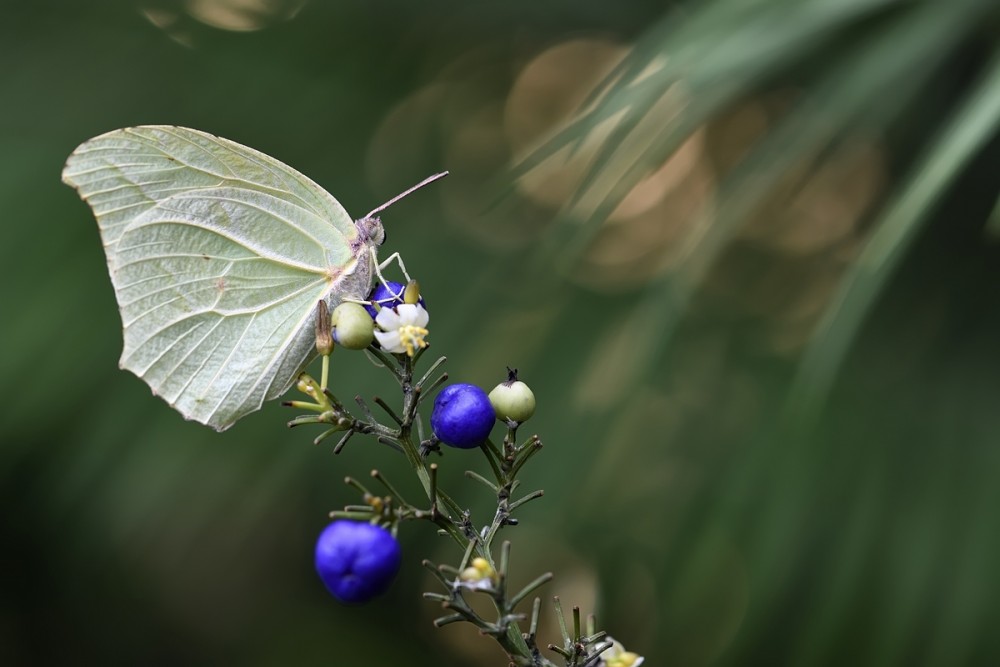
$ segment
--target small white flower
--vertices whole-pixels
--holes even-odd
[[[622,644],[609,637],[607,639],[612,641],[613,645],[601,653],[601,661],[597,664],[601,667],[639,667],[644,661],[644,657],[632,652],[625,650]]]
[[[484,558],[478,557],[471,561],[470,565],[460,573],[455,585],[471,590],[493,591],[495,586],[497,574],[493,567]]]
[[[488,592],[494,590],[494,583],[487,577],[474,579],[470,573],[475,568],[467,568],[467,570],[462,572],[462,576],[456,582],[456,586],[474,591],[483,591]]]
[[[383,350],[395,354],[400,354],[404,353],[412,357],[418,350],[428,346],[425,338],[428,334],[426,327],[429,320],[429,313],[419,304],[408,304],[404,303],[394,307],[383,307],[377,314],[375,322],[383,331],[375,331],[374,334]]]

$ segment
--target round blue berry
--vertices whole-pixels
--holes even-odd
[[[327,589],[340,601],[346,603],[363,603],[384,592],[392,582],[400,566],[401,552],[398,542],[388,530],[379,526],[357,521],[338,520],[326,527],[317,541],[315,552],[315,565],[318,573]]]
[[[391,308],[403,303],[402,295],[407,285],[393,281],[386,281],[385,285],[378,281],[376,286],[368,298],[369,302],[375,301],[383,308],[387,307]],[[364,306],[373,319],[377,316],[377,311],[374,306],[369,303]],[[421,296],[418,301],[419,305],[426,307],[423,297]]]
[[[493,408],[485,391],[476,385],[459,383],[446,386],[436,398],[430,420],[433,432],[441,442],[454,447],[463,448],[473,448],[479,446],[488,436],[496,418]]]

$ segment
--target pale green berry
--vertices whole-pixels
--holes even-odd
[[[357,303],[345,302],[337,306],[331,314],[332,332],[333,338],[336,343],[344,348],[357,350],[367,348],[372,342],[374,338],[374,323],[365,308]]]
[[[503,421],[510,421],[521,423],[528,420],[534,413],[536,405],[534,394],[525,383],[517,379],[517,370],[509,370],[508,380],[497,385],[489,394],[489,398],[497,418]]]

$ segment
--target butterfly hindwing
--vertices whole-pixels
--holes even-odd
[[[198,131],[172,127],[139,127],[109,133],[82,144],[68,160],[63,177],[90,204],[98,220],[123,323],[124,341],[121,365],[139,376],[184,416],[222,430],[267,400],[283,394],[314,354],[313,332],[316,301],[325,298],[333,306],[343,297],[336,287],[357,261],[350,244],[357,232],[348,214],[327,192],[295,170],[257,151]]]

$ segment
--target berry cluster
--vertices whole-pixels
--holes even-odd
[[[367,304],[343,302],[330,313],[321,302],[316,322],[316,346],[324,365],[320,382],[303,373],[296,387],[313,401],[291,401],[285,404],[311,412],[292,420],[288,425],[321,424],[328,428],[314,440],[317,444],[334,434],[341,434],[333,452],[338,454],[355,434],[368,435],[404,455],[423,488],[430,507],[412,504],[376,469],[370,474],[388,493],[375,494],[353,477],[345,480],[361,494],[362,502],[330,513],[335,520],[323,530],[315,546],[315,567],[325,586],[336,599],[347,604],[361,604],[387,591],[399,570],[402,552],[395,533],[404,521],[429,519],[441,533],[448,536],[465,552],[458,567],[422,562],[446,592],[426,592],[423,597],[440,602],[446,614],[435,620],[435,626],[468,621],[498,642],[513,664],[519,667],[554,667],[554,663],[542,656],[534,638],[542,599],[535,596],[527,634],[519,624],[527,618],[515,608],[554,576],[545,572],[518,591],[507,591],[511,541],[502,541],[498,550],[493,541],[504,527],[519,523],[513,512],[544,493],[540,490],[518,495],[520,469],[543,447],[537,435],[518,443],[517,428],[534,414],[535,398],[531,389],[508,368],[508,377],[489,392],[469,382],[448,384],[446,372],[434,377],[445,360],[439,357],[419,379],[413,370],[427,348],[429,314],[415,281],[406,285],[390,282],[378,285]],[[335,346],[366,351],[380,367],[390,370],[402,390],[403,402],[398,412],[377,396],[374,400],[392,422],[379,421],[362,397],[355,397],[362,414],[356,417],[327,388],[329,358]],[[497,498],[496,512],[482,526],[474,523],[471,514],[440,488],[437,481],[438,464],[427,461],[431,453],[443,454],[441,445],[461,450],[480,450],[491,468],[489,478],[469,469],[466,476],[483,484]],[[592,615],[584,628],[576,607],[570,632],[557,597],[554,602],[560,622],[563,643],[547,647],[564,658],[566,667],[637,667],[644,660],[596,630]],[[497,613],[488,617],[467,601],[466,595],[486,595]],[[433,395],[429,437],[425,437],[418,408]],[[497,421],[506,427],[502,442],[489,439]]]
[[[391,532],[379,526],[356,521],[338,520],[330,524],[320,535],[315,552],[316,569],[327,588],[338,600],[348,603],[364,602],[384,592],[398,571],[400,560],[400,548]],[[462,383],[451,384],[442,389],[435,400],[430,422],[435,436],[440,442],[456,448],[467,449],[479,447],[488,437],[496,420],[518,422],[526,421],[534,412],[535,402],[533,393],[526,384],[516,379],[516,372],[511,371],[508,381],[499,384],[489,395],[477,385]]]

